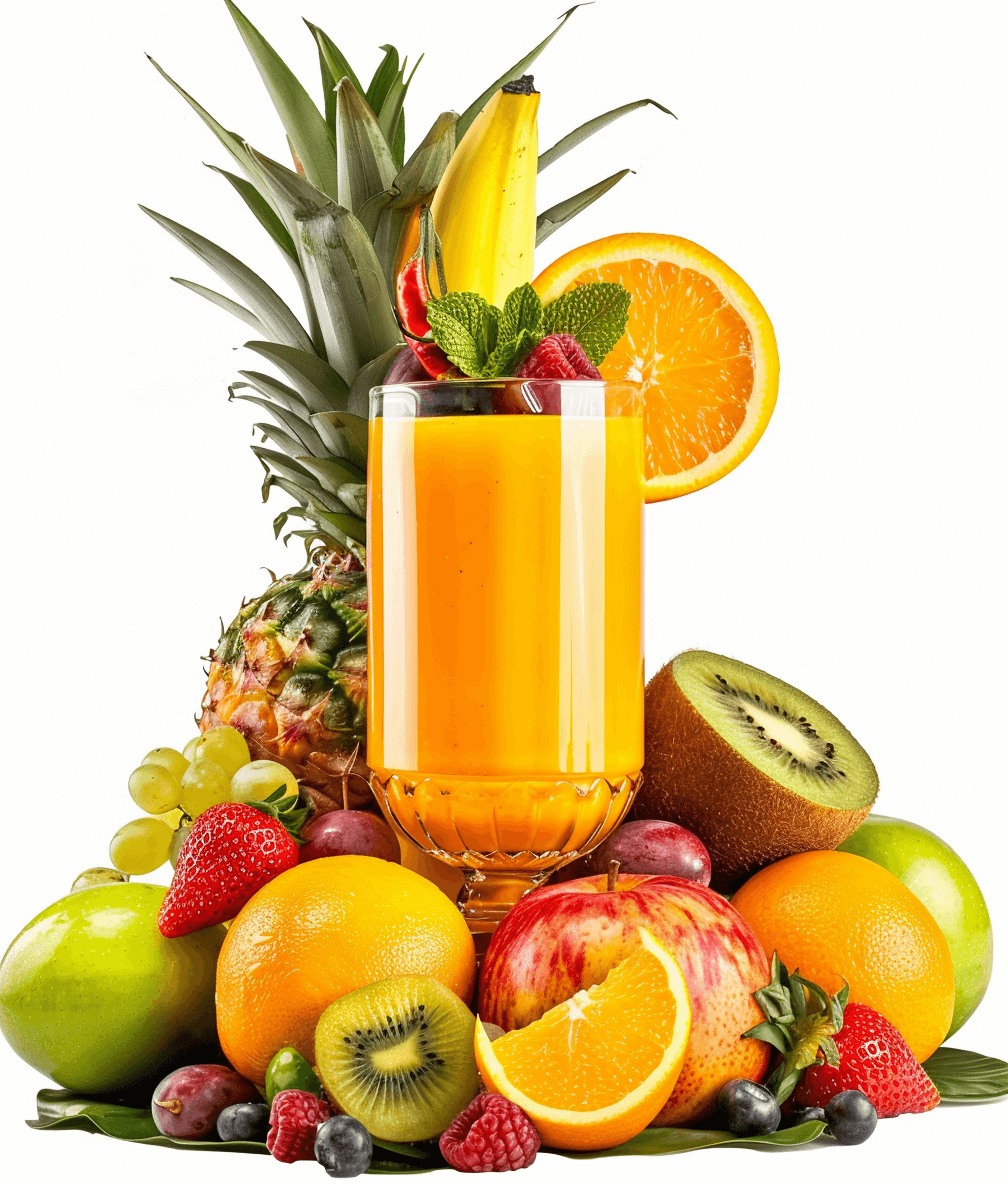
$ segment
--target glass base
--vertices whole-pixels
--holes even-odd
[[[370,784],[377,801],[399,832],[422,850],[464,873],[465,880],[458,904],[481,953],[500,920],[526,892],[544,882],[557,868],[594,849],[623,819],[641,782],[640,772],[562,780],[428,776],[412,773],[373,771]]]

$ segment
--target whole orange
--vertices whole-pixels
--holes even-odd
[[[863,857],[838,851],[818,851],[791,856],[756,873],[732,898],[732,904],[754,929],[769,958],[775,950],[783,964],[832,993],[846,980],[850,987],[849,1000],[873,1007],[897,1028],[918,1060],[923,1062],[941,1044],[949,1031],[955,1000],[954,970],[948,943],[929,911],[892,873]]]
[[[472,939],[460,913],[437,887],[416,873],[382,859],[349,855],[312,860],[284,872],[259,890],[245,905],[229,929],[217,962],[216,1001],[218,1034],[224,1054],[240,1074],[261,1085],[271,1058],[282,1047],[293,1046],[314,1065],[314,1034],[318,1018],[333,1001],[351,991],[389,977],[405,974],[433,976],[468,1003],[475,983],[475,953]]]

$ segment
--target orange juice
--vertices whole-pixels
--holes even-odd
[[[398,824],[418,844],[464,866],[494,869],[497,861],[536,868],[601,841],[627,808],[643,762],[642,549],[643,434],[638,397],[626,384],[614,393],[599,383],[552,383],[565,389],[562,414],[424,414],[421,404],[396,415],[386,395],[383,415],[370,421],[368,504],[369,647],[368,756],[379,795]]]

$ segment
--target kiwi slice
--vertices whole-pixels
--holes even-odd
[[[439,1136],[479,1091],[474,1051],[474,1017],[464,1003],[437,979],[419,976],[397,976],[351,992],[330,1005],[318,1022],[315,1038],[317,1068],[329,1097],[345,1112],[360,1121],[373,1136],[397,1142],[419,1141]]]
[[[676,656],[649,681],[645,696],[645,762],[643,784],[633,809],[634,817],[667,819],[689,828],[706,844],[712,861],[712,888],[730,890],[758,868],[794,853],[834,847],[851,835],[871,809],[878,792],[878,775],[868,754],[836,717],[804,692],[754,667],[709,652],[694,650]]]

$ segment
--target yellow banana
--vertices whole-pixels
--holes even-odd
[[[538,161],[537,114],[540,96],[532,88],[532,78],[527,76],[497,91],[471,124],[452,157],[436,191],[431,211],[441,242],[448,290],[477,291],[491,303],[501,307],[510,290],[532,279],[536,229],[536,180]]]

